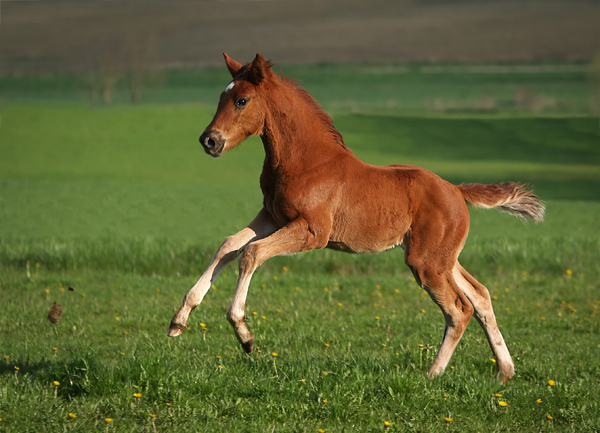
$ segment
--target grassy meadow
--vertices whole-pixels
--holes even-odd
[[[189,328],[175,340],[165,336],[171,317],[224,238],[247,224],[261,208],[258,180],[264,155],[258,138],[215,160],[205,155],[196,138],[210,120],[227,78],[221,71],[171,72],[143,105],[128,105],[125,83],[115,91],[115,103],[104,106],[90,96],[83,84],[60,78],[3,77],[0,81],[2,92],[0,152],[0,432],[114,432],[453,432],[591,432],[600,430],[600,317],[600,224],[600,152],[597,117],[589,115],[585,76],[575,74],[506,76],[445,74],[405,76],[409,84],[387,72],[374,74],[358,67],[352,77],[330,66],[297,67],[286,75],[306,79],[305,86],[330,110],[349,147],[361,158],[375,164],[410,163],[423,166],[456,183],[516,180],[531,183],[547,205],[546,222],[529,225],[495,211],[472,210],[471,233],[460,262],[491,290],[499,324],[516,364],[516,378],[501,386],[486,339],[475,321],[469,326],[445,374],[430,381],[426,374],[443,334],[444,318],[404,265],[401,249],[374,255],[348,255],[326,250],[269,260],[254,274],[247,305],[249,328],[255,333],[258,350],[245,356],[224,316],[238,275],[235,264],[226,269],[191,319]],[[514,100],[516,89],[560,101],[553,105],[519,107]],[[410,94],[420,81],[423,90],[435,81],[439,102]],[[64,310],[59,324],[51,324],[46,315],[56,301]],[[482,94],[497,101],[492,107],[482,102]],[[342,89],[365,89],[351,95]]]

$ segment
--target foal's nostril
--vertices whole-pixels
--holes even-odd
[[[217,130],[211,129],[213,130],[206,131],[201,135],[199,140],[206,153],[215,157],[220,155],[223,149],[225,141],[222,137],[220,132]]]
[[[214,148],[216,144],[215,140],[212,137],[208,136],[207,136],[204,141],[205,146],[209,148]]]

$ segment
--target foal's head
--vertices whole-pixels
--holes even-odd
[[[249,136],[261,134],[265,123],[266,101],[261,90],[276,77],[271,69],[271,65],[258,53],[253,61],[245,66],[224,54],[226,65],[233,78],[221,95],[216,114],[200,138],[200,142],[206,152],[214,157],[218,157],[223,151],[231,149]]]

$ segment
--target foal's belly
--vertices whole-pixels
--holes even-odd
[[[348,253],[371,253],[378,252],[394,248],[398,246],[403,246],[401,239],[390,241],[384,241],[364,243],[360,242],[347,242],[330,240],[325,248]]]

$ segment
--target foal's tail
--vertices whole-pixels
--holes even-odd
[[[505,183],[483,184],[478,183],[462,184],[457,186],[462,193],[466,201],[472,205],[477,207],[488,208],[497,208],[501,211],[517,216],[525,221],[529,218],[537,222],[543,221],[545,212],[545,205],[537,196],[532,193],[529,186],[513,182],[507,182]]]

